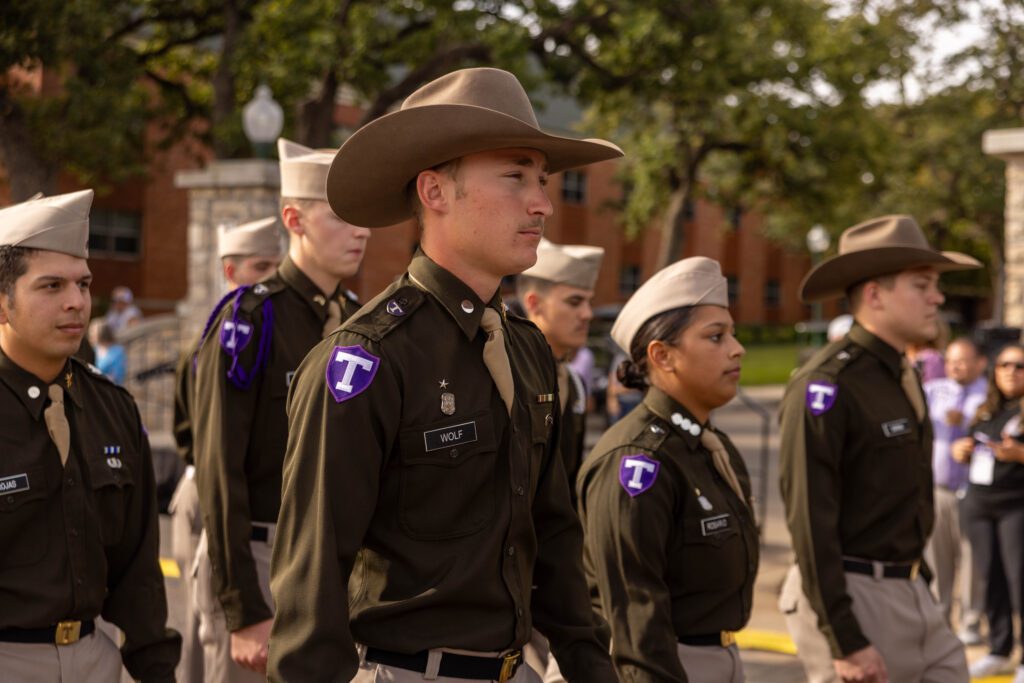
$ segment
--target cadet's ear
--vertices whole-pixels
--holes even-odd
[[[522,303],[524,308],[528,314],[528,315],[533,316],[539,312],[541,301],[540,295],[535,291],[532,290],[527,292],[523,298]]]
[[[670,356],[670,346],[663,341],[659,340],[654,340],[649,343],[647,349],[648,362],[651,369],[658,369],[670,373],[674,371]]]
[[[448,204],[444,189],[444,182],[448,177],[441,172],[431,169],[420,172],[415,181],[417,194],[423,207],[439,213],[446,213]]]
[[[292,204],[286,204],[281,211],[282,223],[289,232],[300,235],[304,234],[304,227],[302,223],[302,212],[300,208]]]
[[[0,325],[6,325],[9,321],[9,316],[8,312],[9,308],[10,298],[7,293],[0,293]]]
[[[224,275],[226,280],[230,282],[235,282],[236,265],[231,258],[224,258],[222,261]]]

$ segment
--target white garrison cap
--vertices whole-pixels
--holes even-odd
[[[316,150],[279,137],[278,143],[281,177],[281,197],[297,199],[307,199],[327,201],[326,190],[326,178],[336,150]]]
[[[278,255],[282,252],[281,233],[276,215],[232,227],[221,226],[218,230],[218,257],[223,258],[229,256],[271,255]]]
[[[94,194],[92,189],[72,193],[32,199],[0,210],[0,244],[59,252],[80,258],[88,258],[89,213]]]
[[[728,308],[728,290],[726,278],[722,276],[720,265],[717,261],[704,257],[691,257],[676,262],[659,271],[640,287],[624,305],[611,331],[611,336],[618,346],[628,353],[635,336],[645,323],[654,316],[675,309],[688,306],[711,305]]]
[[[523,272],[522,276],[535,278],[558,284],[562,284],[591,291],[596,283],[605,249],[587,245],[558,245],[542,238],[537,251],[537,260],[534,266]]]

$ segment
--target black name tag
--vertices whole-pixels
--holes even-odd
[[[477,441],[477,430],[475,421],[468,422],[424,432],[424,439],[426,452],[448,448]]]
[[[883,432],[887,438],[892,438],[904,435],[910,433],[909,419],[903,417],[902,419],[894,420],[881,424]]]
[[[730,527],[729,514],[725,514],[717,516],[701,519],[701,530],[703,536],[709,536],[728,531]]]
[[[0,494],[11,494],[26,491],[30,489],[29,480],[26,473],[12,476],[0,479]]]

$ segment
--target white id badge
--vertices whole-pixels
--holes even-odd
[[[991,449],[987,445],[978,444],[975,448],[971,458],[969,470],[969,480],[972,484],[988,486],[992,484],[993,478],[995,458]]]

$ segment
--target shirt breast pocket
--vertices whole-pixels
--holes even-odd
[[[129,454],[103,458],[87,458],[87,465],[94,501],[99,515],[101,536],[105,547],[119,544],[124,531],[126,510],[129,506],[134,487]]]
[[[497,449],[490,414],[486,411],[460,418],[453,418],[403,431],[400,437],[401,460],[399,495],[399,524],[405,533],[416,540],[442,540],[470,535],[486,527],[495,514],[496,504]]]
[[[7,468],[0,471],[0,547],[3,551],[0,555],[0,568],[4,569],[28,566],[38,563],[46,556],[50,541],[49,510],[46,503],[48,487],[45,467],[30,468]]]
[[[741,585],[746,570],[745,566],[743,544],[738,526],[741,521],[733,514],[709,514],[707,516],[684,522],[682,558],[684,566],[683,573],[689,575],[687,590],[705,590],[713,592],[726,592],[729,588]]]

